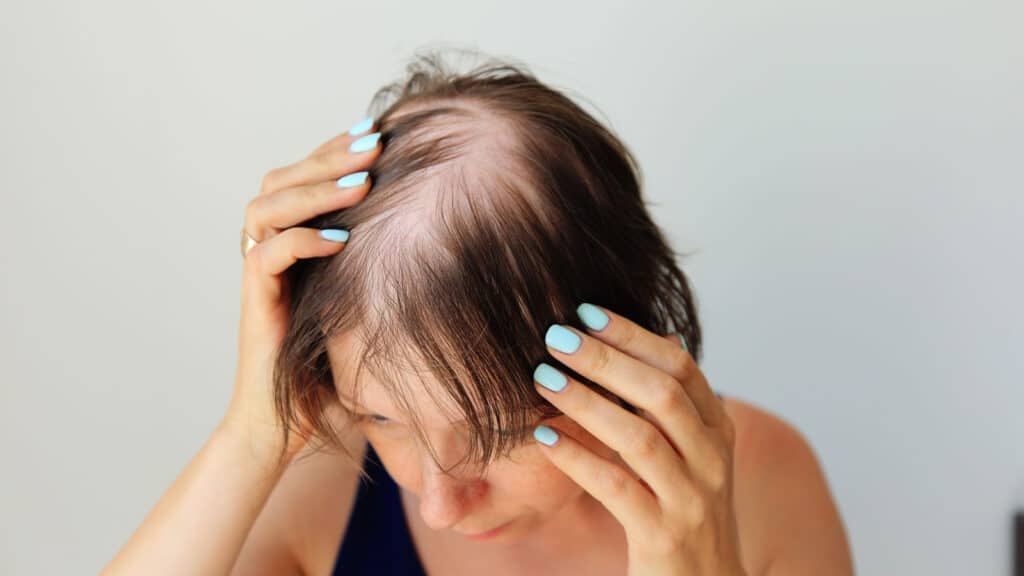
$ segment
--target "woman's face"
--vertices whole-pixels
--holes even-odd
[[[340,401],[352,411],[363,414],[357,425],[372,445],[395,482],[417,497],[422,522],[433,530],[450,530],[466,536],[480,534],[506,524],[499,533],[488,539],[510,541],[524,534],[536,533],[536,529],[554,519],[561,523],[588,521],[587,514],[593,514],[595,502],[583,489],[548,460],[533,440],[531,427],[509,453],[492,461],[482,473],[471,466],[455,466],[468,454],[467,429],[461,422],[451,423],[437,408],[426,391],[411,383],[411,399],[439,462],[416,439],[410,424],[390,402],[379,382],[365,369],[360,376],[364,381],[359,405],[351,402],[354,370],[346,370],[356,356],[351,333],[331,340],[328,353]],[[568,433],[599,455],[615,460],[617,455],[566,416],[544,420]]]

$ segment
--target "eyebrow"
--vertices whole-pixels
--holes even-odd
[[[354,413],[361,415],[371,414],[376,415],[381,415],[379,411],[370,410],[360,404],[356,408],[356,403],[352,402],[350,398],[339,394],[339,399],[344,408]],[[464,419],[453,422],[458,423],[465,422],[465,419]],[[368,411],[365,412],[361,411],[360,409]]]
[[[363,412],[355,408],[349,401],[350,399],[339,394],[339,398],[343,406],[350,411],[358,415],[374,415],[383,416],[379,412],[373,411]],[[450,422],[452,424],[465,424],[468,420],[468,418],[464,418]],[[532,425],[527,425],[527,427],[522,429],[527,429],[532,427]],[[532,414],[534,412],[526,411]]]
[[[359,403],[358,408],[356,403],[352,402],[349,398],[342,396],[338,394],[339,400],[342,407],[352,412],[360,414],[366,413],[359,410],[361,409],[365,410],[367,408]],[[380,414],[374,411],[370,411],[370,413],[376,414]]]
[[[364,411],[359,410],[351,406],[346,405],[345,408],[357,415],[370,415],[383,416],[380,412],[372,410]],[[468,419],[464,418],[462,419],[456,420],[449,422],[452,424],[465,424]]]

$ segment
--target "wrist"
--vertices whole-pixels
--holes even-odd
[[[213,433],[217,441],[229,445],[231,449],[269,470],[275,472],[282,471],[289,463],[295,452],[282,449],[283,439],[280,429],[257,426],[250,426],[241,421],[226,416],[216,427]]]

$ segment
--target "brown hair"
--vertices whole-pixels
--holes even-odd
[[[371,190],[360,204],[311,219],[301,225],[350,229],[352,238],[341,252],[327,258],[300,260],[288,270],[292,312],[275,367],[274,392],[286,442],[299,414],[312,424],[314,437],[342,446],[325,411],[324,391],[335,394],[335,384],[325,350],[330,337],[357,328],[361,350],[357,374],[365,367],[381,382],[395,405],[411,418],[417,438],[424,439],[420,422],[411,408],[400,375],[422,362],[468,425],[473,462],[484,464],[529,439],[535,420],[561,413],[534,390],[532,373],[539,361],[550,363],[610,397],[609,392],[557,362],[546,350],[543,336],[550,323],[564,323],[583,329],[574,311],[582,301],[604,306],[657,333],[679,332],[696,361],[701,357],[701,331],[687,278],[676,264],[676,255],[644,207],[638,164],[618,138],[564,94],[540,82],[524,65],[491,59],[464,73],[452,72],[438,53],[414,56],[403,80],[382,87],[369,106],[381,132],[382,152],[370,170]]]

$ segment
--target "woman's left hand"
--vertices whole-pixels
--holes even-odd
[[[722,404],[677,335],[659,336],[604,308],[584,303],[576,310],[588,329],[588,335],[563,325],[551,325],[544,338],[553,358],[642,410],[641,415],[635,415],[566,374],[542,363],[533,375],[539,393],[622,458],[631,471],[598,455],[567,434],[554,432],[550,427],[539,427],[535,434],[542,450],[553,463],[606,507],[624,527],[628,546],[629,576],[744,575],[732,498],[734,427]],[[540,383],[553,384],[560,391],[552,391]]]

